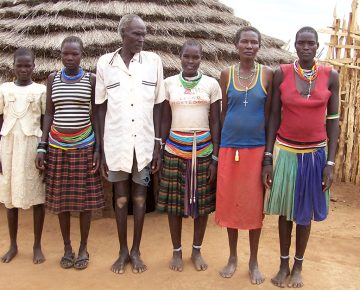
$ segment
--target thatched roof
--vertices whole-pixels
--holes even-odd
[[[146,24],[148,33],[144,49],[157,52],[163,59],[166,76],[178,71],[180,65],[178,55],[181,46],[186,38],[196,38],[203,44],[204,58],[201,67],[204,72],[217,78],[222,68],[235,61],[237,56],[233,43],[234,34],[239,27],[249,25],[248,22],[234,16],[230,8],[215,0],[198,0],[106,1],[83,0],[61,1],[13,0],[0,0],[0,72],[2,80],[11,78],[12,54],[17,47],[24,46],[34,49],[36,56],[36,63],[35,80],[44,80],[50,71],[61,68],[59,47],[63,38],[69,35],[76,35],[82,38],[86,53],[82,63],[85,68],[94,71],[98,57],[107,52],[113,51],[121,45],[117,29],[118,22],[122,15],[129,13],[135,13],[142,17]],[[259,52],[258,61],[265,64],[273,65],[291,61],[291,56],[288,52],[281,49],[283,42],[277,39],[263,35],[262,48]]]

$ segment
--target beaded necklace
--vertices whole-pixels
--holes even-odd
[[[314,64],[310,70],[302,69],[297,59],[294,62],[294,69],[295,71],[301,79],[306,81],[309,82],[308,94],[306,95],[307,101],[311,95],[312,82],[317,78],[318,74],[318,66],[316,62]]]
[[[65,69],[64,67],[61,71],[61,73],[62,77],[67,81],[73,81],[78,79],[83,76],[84,72],[83,68],[80,67],[79,70],[78,74],[73,76],[70,76],[66,74]]]
[[[236,71],[239,82],[240,85],[245,88],[245,96],[244,101],[243,101],[245,108],[248,102],[248,91],[250,86],[253,82],[257,73],[259,66],[259,64],[255,62],[254,63],[254,68],[249,75],[250,76],[244,77],[243,78],[240,74],[240,61],[238,65],[237,64],[237,69]],[[243,82],[243,80],[249,80],[245,85]]]
[[[202,77],[202,73],[200,72],[198,72],[197,76],[193,78],[195,79],[187,80],[182,77],[183,73],[182,71],[179,75],[179,78],[182,85],[185,89],[186,90],[190,90],[194,88],[200,81]]]

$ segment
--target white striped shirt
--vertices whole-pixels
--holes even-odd
[[[52,87],[52,96],[51,96],[55,109],[53,123],[55,127],[77,129],[84,128],[90,125],[91,94],[92,90],[90,80],[90,73],[85,73],[83,77],[76,83],[66,83],[61,80],[61,72],[59,72],[55,75]]]

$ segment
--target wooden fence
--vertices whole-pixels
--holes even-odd
[[[336,160],[336,166],[335,173],[337,181],[351,182],[356,184],[360,184],[360,31],[357,22],[357,16],[358,0],[353,0],[351,10],[348,19],[340,20],[336,15],[336,11],[334,11],[334,20],[331,27],[318,31],[330,34],[330,41],[328,44],[328,49],[325,61],[333,66],[339,71],[340,77],[340,135]]]

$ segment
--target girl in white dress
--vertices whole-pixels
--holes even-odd
[[[18,208],[27,209],[33,206],[34,218],[34,234],[33,261],[36,265],[45,261],[41,248],[41,238],[44,220],[44,204],[45,200],[44,187],[41,175],[35,166],[35,161],[39,139],[42,133],[40,127],[41,117],[45,110],[46,94],[46,86],[32,82],[32,74],[35,66],[34,59],[34,53],[28,48],[18,48],[14,54],[14,72],[15,78],[13,82],[7,82],[0,85],[0,126],[1,130],[0,153],[0,202],[4,204],[7,209],[7,216],[10,239],[10,247],[7,253],[1,257],[1,262],[8,263],[16,256],[17,250]]]

